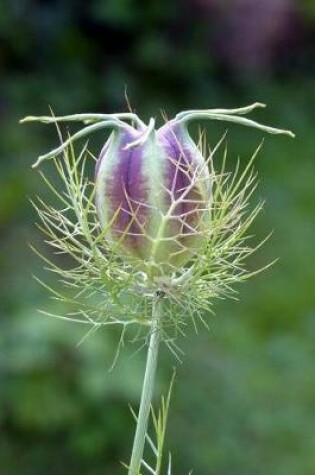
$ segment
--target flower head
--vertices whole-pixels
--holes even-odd
[[[188,314],[194,319],[208,309],[213,297],[230,294],[233,284],[250,276],[244,265],[244,259],[254,250],[247,244],[247,230],[261,208],[260,204],[248,212],[248,200],[255,185],[255,177],[251,170],[252,160],[238,178],[223,169],[216,171],[212,161],[218,147],[208,153],[201,143],[195,143],[189,135],[188,126],[192,120],[208,119],[232,122],[256,128],[269,133],[294,135],[289,131],[268,127],[241,116],[263,105],[258,103],[239,109],[192,110],[183,112],[157,129],[153,118],[147,126],[134,113],[100,114],[83,114],[60,117],[27,117],[22,122],[37,121],[55,123],[66,121],[82,121],[88,125],[66,140],[56,149],[40,157],[34,166],[52,157],[64,189],[60,191],[44,177],[45,181],[60,201],[60,209],[45,204],[35,205],[51,245],[59,252],[70,254],[74,261],[73,269],[63,269],[50,262],[51,269],[60,275],[62,283],[75,289],[73,296],[53,291],[60,299],[70,301],[73,308],[71,318],[98,326],[102,324],[122,324],[124,328],[131,323],[149,325],[151,298],[158,291],[165,293],[169,303],[169,322],[176,327]],[[111,132],[96,162],[94,179],[89,179],[85,174],[86,146],[77,157],[72,145],[75,140],[109,127]],[[57,158],[63,152],[63,161]],[[167,317],[163,328],[167,329]]]

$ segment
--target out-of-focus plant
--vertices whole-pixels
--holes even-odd
[[[40,197],[34,204],[40,219],[39,226],[55,252],[70,256],[74,264],[68,268],[62,267],[40,254],[49,269],[57,275],[66,292],[46,286],[56,298],[69,304],[69,314],[56,317],[91,325],[91,332],[105,325],[116,325],[122,328],[121,343],[129,326],[135,326],[148,343],[147,360],[139,411],[135,418],[137,422],[131,458],[128,468],[129,475],[138,475],[145,472],[157,475],[161,473],[164,440],[170,397],[170,391],[159,412],[151,411],[156,437],[155,441],[147,432],[154,386],[159,346],[162,341],[177,357],[179,349],[176,343],[177,335],[183,333],[189,317],[197,328],[200,321],[207,326],[205,316],[211,309],[213,298],[234,295],[233,285],[247,279],[258,271],[250,272],[246,270],[245,259],[261,245],[251,247],[247,230],[261,209],[261,202],[253,208],[249,208],[249,200],[256,186],[256,175],[251,168],[256,152],[243,172],[239,172],[239,165],[233,173],[225,171],[226,149],[218,171],[212,161],[224,139],[212,150],[208,150],[202,133],[196,145],[186,129],[192,120],[208,119],[232,122],[256,128],[268,133],[294,135],[289,131],[268,127],[241,116],[263,105],[256,103],[247,107],[236,109],[191,110],[180,113],[156,130],[154,118],[147,125],[133,112],[110,114],[84,114],[64,116],[27,117],[20,122],[57,123],[67,121],[80,121],[86,124],[84,128],[67,138],[58,148],[39,158],[33,167],[51,158],[59,176],[59,185],[53,183],[40,171],[41,176],[60,205],[44,203]],[[110,127],[111,133],[96,162],[94,179],[90,178],[86,172],[86,160],[92,156],[85,145],[79,154],[75,153],[73,142],[90,134]],[[143,454],[146,439],[156,462],[144,460]],[[171,457],[168,462],[167,474],[171,474]]]

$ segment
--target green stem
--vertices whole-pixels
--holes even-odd
[[[145,373],[143,384],[139,411],[137,421],[137,423],[128,475],[139,475],[143,454],[148,421],[153,393],[155,378],[157,363],[159,342],[160,340],[160,331],[162,315],[162,310],[163,296],[157,293],[154,299],[152,309],[152,318],[151,333],[147,357]]]

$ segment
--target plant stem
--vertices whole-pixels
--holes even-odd
[[[144,448],[146,434],[154,386],[157,363],[159,343],[160,339],[160,328],[162,316],[162,310],[163,296],[159,293],[157,293],[154,298],[152,306],[152,319],[151,332],[148,350],[144,379],[143,384],[139,411],[137,421],[136,431],[135,433],[131,458],[128,475],[139,475]]]

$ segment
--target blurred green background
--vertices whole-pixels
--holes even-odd
[[[45,250],[28,198],[45,192],[37,174],[29,168],[37,155],[50,149],[58,143],[54,128],[41,125],[18,126],[19,117],[47,114],[49,104],[57,115],[79,112],[110,112],[126,110],[124,92],[126,85],[131,105],[146,120],[163,109],[169,116],[182,109],[241,106],[256,101],[267,102],[269,109],[256,113],[255,119],[296,131],[297,139],[268,136],[256,165],[261,183],[254,199],[265,198],[266,205],[253,230],[258,240],[274,229],[274,235],[248,265],[253,269],[279,257],[275,266],[239,288],[239,301],[216,303],[216,317],[208,316],[211,329],[196,336],[192,330],[180,343],[185,353],[173,394],[167,444],[173,454],[174,474],[186,474],[192,467],[197,475],[313,475],[315,470],[315,343],[314,239],[315,117],[315,3],[311,0],[185,0],[181,1],[99,0],[2,0],[0,20],[0,114],[1,130],[0,153],[1,298],[0,341],[0,474],[5,475],[92,475],[125,473],[118,461],[128,461],[134,426],[127,404],[138,405],[144,366],[144,351],[136,353],[137,345],[127,345],[113,373],[108,371],[114,356],[118,335],[113,331],[99,331],[78,347],[84,328],[44,317],[37,312],[37,308],[51,309],[55,305],[30,274],[45,275],[41,263],[28,248],[29,241]],[[240,154],[244,165],[263,136],[256,131],[229,126],[230,169]],[[165,349],[160,365],[156,397],[166,390],[175,360]],[[207,123],[209,142],[214,145],[225,130],[225,124]],[[97,135],[89,143],[96,154],[106,137]]]

